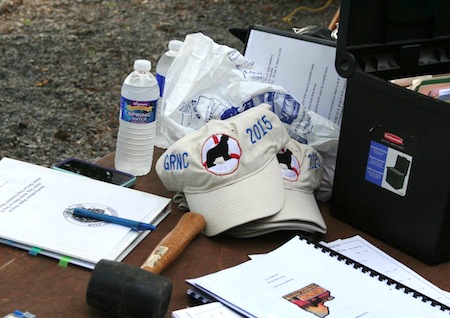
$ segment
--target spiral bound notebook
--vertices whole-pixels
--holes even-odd
[[[381,274],[327,247],[312,242],[297,236],[279,248],[265,255],[227,269],[202,277],[186,280],[189,284],[247,317],[356,317],[450,317],[450,308],[443,304]]]

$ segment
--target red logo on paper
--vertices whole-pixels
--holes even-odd
[[[384,135],[384,139],[388,140],[389,141],[399,145],[403,145],[404,141],[403,138],[400,137],[396,135],[391,133],[385,132]]]
[[[318,317],[324,317],[328,316],[330,312],[328,307],[324,303],[334,299],[331,295],[330,291],[314,283],[313,283],[282,297],[285,299],[296,305],[302,309],[313,314]]]

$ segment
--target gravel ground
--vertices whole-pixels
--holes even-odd
[[[154,72],[157,60],[166,49],[168,41],[172,39],[184,39],[185,35],[196,32],[202,32],[217,42],[243,51],[244,45],[229,32],[229,28],[246,28],[250,25],[259,24],[284,30],[311,25],[327,27],[340,3],[336,0],[319,12],[301,10],[293,16],[290,24],[282,19],[300,6],[318,8],[327,4],[327,0],[318,1],[220,0],[157,0],[104,1],[95,0],[0,0],[0,158],[6,156],[46,166],[72,156],[88,160],[95,160],[113,151],[115,147],[118,125],[118,112],[121,84],[137,58],[146,58],[152,62]]]

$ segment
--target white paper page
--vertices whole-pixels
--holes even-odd
[[[288,91],[305,107],[340,126],[345,98],[346,79],[338,75],[334,64],[336,51],[335,47],[256,30],[251,29],[244,56],[250,61],[254,62],[257,68],[262,72],[265,82],[281,86]]]
[[[450,299],[449,294],[425,279],[403,264],[394,259],[360,236],[355,236],[350,238],[322,244],[360,263],[419,292],[446,305],[450,306]]]
[[[278,249],[266,255],[225,270],[196,279],[186,280],[191,284],[204,289],[241,309],[241,313],[249,317],[313,317],[312,312],[321,317],[343,317],[347,318],[360,317],[448,317],[448,314],[386,284],[367,274],[353,268],[296,237]],[[303,290],[302,296],[304,308],[286,299],[287,295],[297,295]],[[306,307],[308,294],[313,296],[312,301],[317,300],[316,306]]]
[[[101,258],[114,259],[142,233],[123,226],[101,222],[85,223],[73,217],[68,211],[77,206],[103,209],[105,213],[125,218],[149,222],[156,218],[163,211],[171,200],[147,193],[94,180],[15,160],[5,158],[0,161],[0,236],[5,239],[32,246],[38,247],[49,251],[96,264]]]
[[[175,318],[239,318],[244,316],[239,314],[228,308],[219,302],[214,302],[208,304],[191,307],[179,310],[172,312],[172,317]]]
[[[39,250],[37,254],[47,256],[56,259],[60,260],[62,258],[69,263],[91,269],[95,269],[94,268],[96,264],[92,262],[86,261],[76,258],[68,258],[64,255],[46,250]],[[151,232],[149,231],[142,231],[126,248],[122,250],[120,254],[115,258],[110,258],[117,261],[121,261]],[[5,240],[0,237],[0,243],[23,249],[28,251],[33,250],[33,246],[29,246],[17,242]],[[155,220],[150,223],[156,226],[171,212],[170,208],[166,208]],[[122,241],[130,240],[130,233]],[[117,246],[122,246],[120,242]]]

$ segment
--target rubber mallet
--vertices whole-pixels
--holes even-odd
[[[116,317],[137,317],[162,318],[166,313],[171,298],[172,284],[168,278],[158,275],[179,256],[195,237],[204,230],[206,223],[202,215],[194,212],[187,212],[181,218],[178,223],[160,242],[140,268],[127,264],[103,259],[96,264],[87,287],[86,300],[89,305],[106,312]]]

